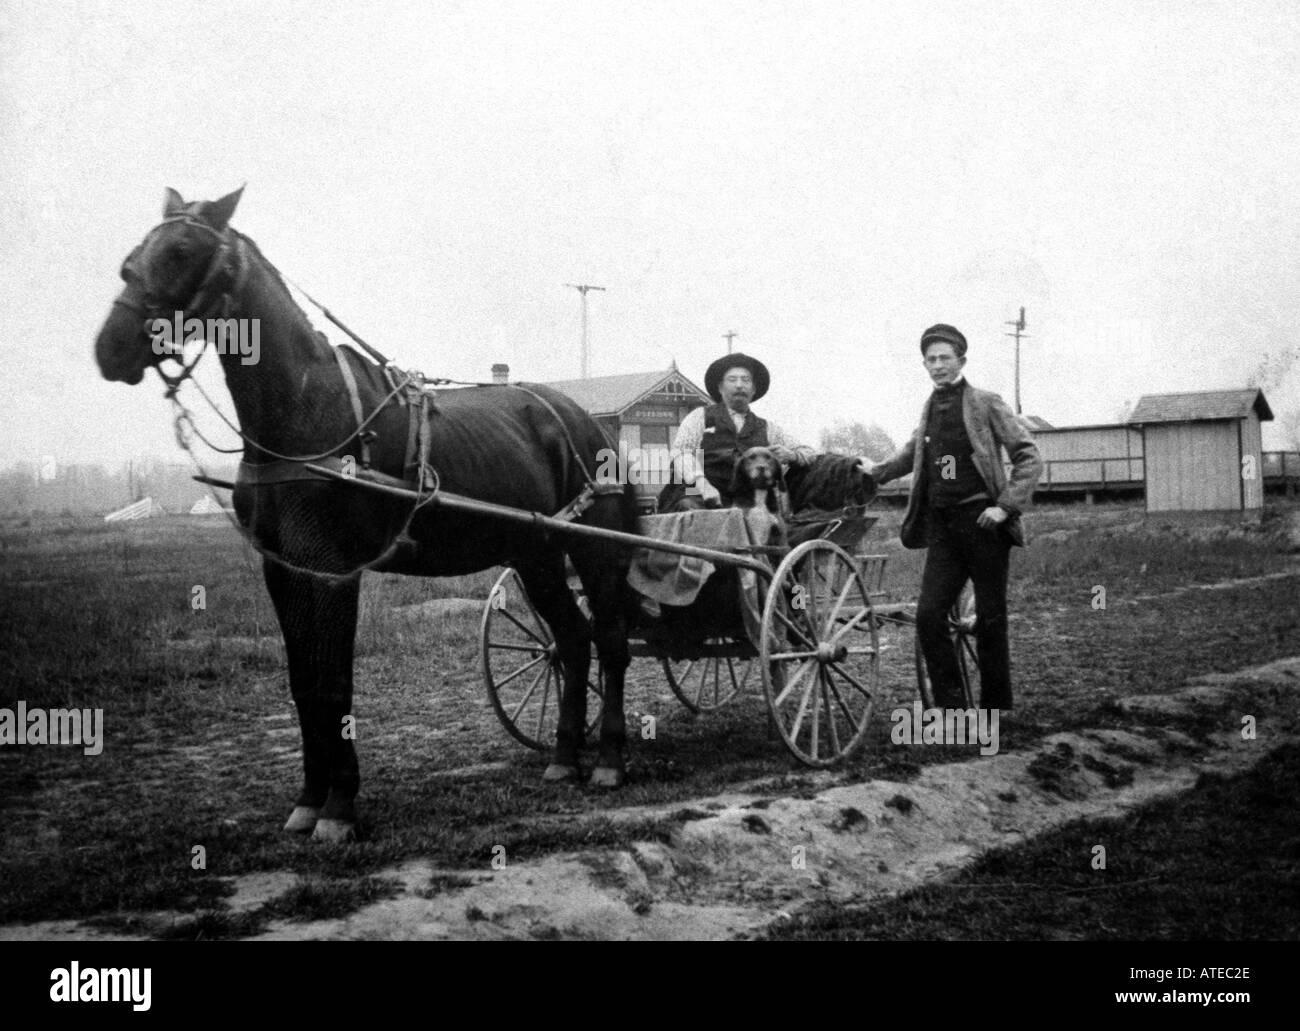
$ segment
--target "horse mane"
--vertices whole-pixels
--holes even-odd
[[[853,505],[864,505],[875,495],[875,482],[861,471],[858,457],[827,453],[815,456],[807,466],[792,465],[785,474],[792,510],[796,514],[810,509],[832,511]]]

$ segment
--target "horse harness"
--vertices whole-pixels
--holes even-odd
[[[220,418],[249,446],[272,458],[267,463],[240,462],[235,485],[264,486],[287,482],[326,479],[306,467],[312,463],[356,478],[360,484],[372,483],[402,487],[428,496],[417,502],[407,522],[439,489],[438,475],[430,460],[434,392],[438,386],[503,386],[524,391],[540,403],[560,427],[571,455],[583,473],[584,487],[553,517],[571,522],[582,516],[598,496],[622,493],[620,485],[596,482],[562,417],[545,397],[520,384],[469,383],[442,378],[429,379],[417,371],[403,369],[353,332],[301,287],[296,289],[375,360],[391,390],[369,415],[365,414],[356,377],[341,346],[332,348],[357,426],[352,433],[333,448],[316,455],[284,455],[258,444],[228,420],[195,379],[195,386]],[[217,237],[218,245],[192,298],[182,309],[195,318],[230,317],[234,297],[242,293],[249,271],[246,238],[230,229],[218,230],[189,211],[165,217],[123,262],[122,279],[145,284],[133,263],[156,231],[169,224],[182,223]],[[371,448],[378,434],[367,427],[394,401],[409,410],[402,478],[373,470]],[[218,448],[199,434],[190,411],[177,397],[181,385],[190,378],[207,349],[205,345],[187,365],[180,357],[181,373],[171,377],[153,365],[166,387],[165,395],[177,410],[175,418],[177,439],[190,452],[187,427],[215,451],[229,454],[241,449]],[[124,291],[113,301],[150,323],[161,315],[161,305],[142,287],[142,305],[131,302]],[[360,469],[335,453],[356,438],[360,447]],[[270,269],[287,282],[292,282],[263,257]]]

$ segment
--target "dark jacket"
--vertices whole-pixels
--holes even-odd
[[[704,472],[710,483],[720,491],[724,505],[729,506],[733,501],[731,488],[736,460],[751,447],[768,446],[769,441],[766,421],[758,417],[751,411],[747,412],[742,428],[737,432],[730,412],[724,403],[707,407],[701,446],[703,452]]]
[[[1001,397],[995,393],[978,389],[967,382],[963,400],[963,419],[973,452],[972,459],[996,505],[1003,507],[1011,515],[1004,526],[1014,543],[1023,546],[1026,540],[1019,514],[1031,504],[1033,492],[1042,470],[1042,462],[1030,432]],[[909,549],[924,548],[927,543],[927,489],[923,442],[933,396],[924,405],[918,427],[909,441],[893,456],[878,466],[873,476],[882,485],[909,472],[913,475],[907,510],[900,533],[901,542]],[[1004,470],[1002,457],[1004,448],[1013,466],[1009,479]]]

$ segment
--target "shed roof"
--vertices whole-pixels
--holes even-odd
[[[676,379],[705,402],[709,401],[708,395],[677,370],[675,366],[665,370],[552,382],[545,384],[570,397],[592,415],[611,415],[618,414],[658,388],[670,379]]]
[[[1261,420],[1273,420],[1273,415],[1261,389],[1253,388],[1151,395],[1141,397],[1129,417],[1129,424],[1227,420],[1245,418],[1253,409]]]

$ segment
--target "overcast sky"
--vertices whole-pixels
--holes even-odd
[[[917,345],[923,327],[954,322],[971,341],[967,378],[1012,398],[1013,348],[1004,324],[1024,304],[1023,408],[1058,425],[1112,421],[1142,393],[1242,386],[1265,352],[1294,351],[1300,306],[1300,7],[1292,2],[1060,3],[418,3],[0,3],[0,390],[0,466],[49,457],[114,465],[134,455],[181,458],[156,378],[134,388],[101,380],[92,344],[117,289],[120,261],[160,217],[165,186],[208,200],[248,183],[234,222],[279,267],[400,363],[449,378],[486,379],[494,361],[535,382],[578,376],[581,281],[607,287],[589,295],[593,375],[678,367],[698,383],[729,332],[773,369],[773,390],[758,410],[811,442],[836,418],[878,423],[899,440],[909,433],[928,388]],[[1268,397],[1277,416],[1300,408],[1300,361]],[[1265,446],[1282,447],[1276,424],[1265,426]],[[206,362],[205,383],[220,387],[218,365]]]

